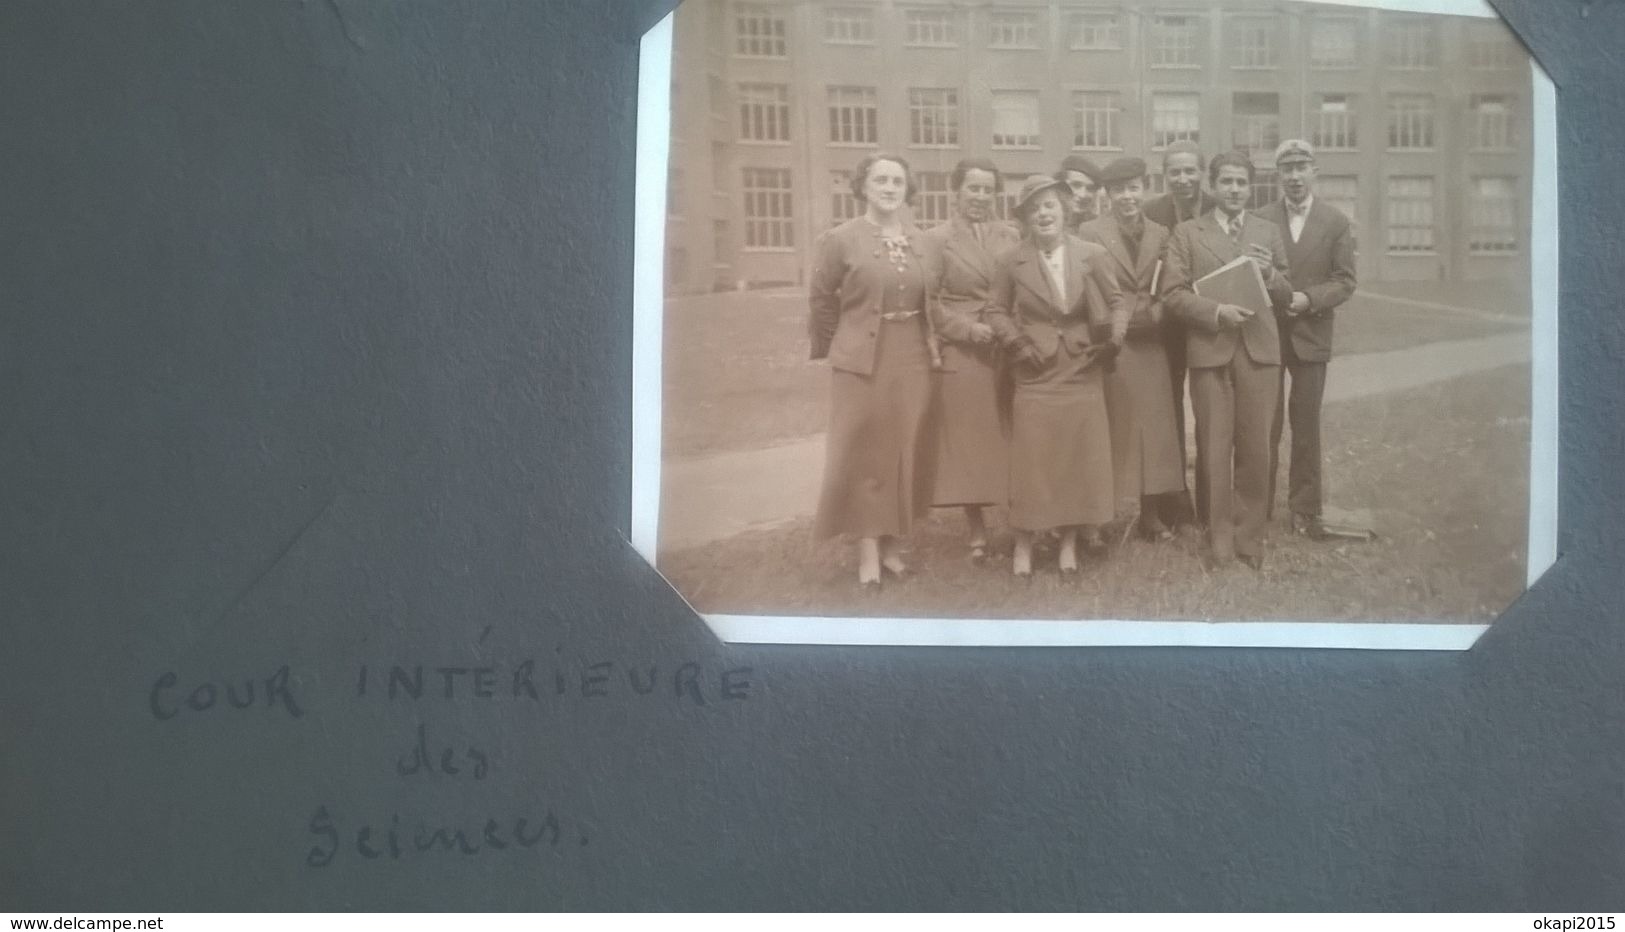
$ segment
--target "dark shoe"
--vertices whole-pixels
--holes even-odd
[[[1174,536],[1173,532],[1160,520],[1153,516],[1143,517],[1140,523],[1140,533],[1147,541],[1161,542],[1171,540]]]
[[[1292,532],[1298,535],[1304,536],[1317,541],[1327,539],[1326,531],[1320,516],[1294,513],[1291,520]]]
[[[1090,529],[1079,544],[1083,554],[1092,559],[1100,559],[1106,557],[1108,553],[1108,549],[1100,534],[1098,529]]]
[[[987,560],[988,554],[988,545],[984,542],[973,542],[968,549],[968,557],[971,563],[975,565],[982,565]]]

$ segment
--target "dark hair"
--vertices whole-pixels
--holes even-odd
[[[1250,186],[1255,181],[1255,168],[1248,153],[1238,150],[1232,150],[1215,156],[1209,166],[1209,182],[1216,188],[1220,169],[1227,166],[1245,168]]]
[[[1205,159],[1199,147],[1194,142],[1182,139],[1171,142],[1164,151],[1162,161],[1165,169],[1170,157],[1177,154],[1190,154],[1196,157],[1198,172],[1205,171]]]
[[[873,165],[879,161],[893,161],[903,168],[905,176],[905,186],[904,203],[911,203],[917,191],[916,181],[908,162],[900,156],[883,152],[877,152],[865,156],[858,164],[850,181],[851,191],[860,204],[867,204],[864,189],[867,177]]]
[[[963,184],[965,177],[970,170],[982,170],[990,173],[994,179],[994,188],[995,194],[1002,193],[1004,189],[1003,180],[995,165],[989,158],[963,158],[953,168],[950,178],[950,190],[957,193]]]

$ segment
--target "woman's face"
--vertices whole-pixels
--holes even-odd
[[[960,214],[966,221],[974,223],[986,222],[991,216],[996,183],[993,173],[982,169],[969,169],[965,174],[958,192],[958,209]]]
[[[1115,184],[1108,187],[1108,192],[1115,214],[1119,219],[1131,221],[1140,216],[1144,194],[1143,180],[1137,178],[1129,181]]]
[[[1065,208],[1059,195],[1054,189],[1049,189],[1037,196],[1029,207],[1025,221],[1028,229],[1040,238],[1051,238],[1059,235],[1062,230],[1065,216]]]
[[[863,185],[866,202],[880,212],[889,214],[899,209],[904,203],[907,187],[907,174],[903,167],[895,161],[883,159],[874,162],[869,168]]]

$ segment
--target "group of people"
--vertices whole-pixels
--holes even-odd
[[[1076,573],[1080,557],[1105,555],[1101,532],[1123,502],[1138,500],[1138,528],[1151,540],[1169,540],[1181,524],[1205,526],[1208,563],[1262,566],[1284,417],[1292,422],[1289,493],[1293,532],[1321,536],[1320,410],[1335,311],[1355,290],[1355,241],[1349,218],[1314,196],[1315,155],[1309,142],[1288,139],[1274,153],[1283,199],[1256,212],[1248,211],[1255,168],[1245,152],[1222,153],[1206,164],[1196,145],[1177,141],[1162,155],[1166,194],[1149,199],[1147,165],[1139,158],[1119,158],[1102,167],[1074,154],[1054,174],[1027,178],[1014,201],[1014,225],[995,218],[1003,177],[989,159],[965,158],[951,172],[954,218],[923,233],[904,219],[916,182],[904,158],[879,152],[860,161],[851,186],[864,212],[821,237],[810,281],[811,355],[832,367],[830,428],[815,530],[820,537],[848,534],[858,540],[859,583],[878,586],[884,575],[907,575],[900,542],[930,507],[962,507],[968,524],[968,556],[979,563],[990,554],[986,508],[1007,505],[1015,575],[1031,576],[1038,535],[1053,535],[1059,572]],[[1220,302],[1198,294],[1197,281],[1242,257],[1257,265],[1271,306],[1267,309]],[[1187,380],[1196,423],[1194,502],[1185,465],[1184,399]]]

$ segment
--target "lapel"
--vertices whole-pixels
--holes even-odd
[[[1017,249],[1015,260],[1015,280],[1042,301],[1041,306],[1047,310],[1050,316],[1059,316],[1062,311],[1059,307],[1058,296],[1050,282],[1048,273],[1044,267],[1044,263],[1035,244],[1025,238]]]
[[[951,223],[951,231],[944,244],[945,251],[953,255],[961,265],[973,271],[982,278],[984,283],[991,282],[993,271],[991,258],[988,251],[983,246],[978,244],[969,225],[957,219]],[[990,238],[994,235],[990,224],[984,224],[984,234]]]
[[[1305,220],[1301,236],[1296,243],[1291,242],[1289,229],[1283,229],[1284,237],[1288,242],[1288,248],[1306,253],[1325,235],[1330,219],[1325,211],[1329,208],[1317,197],[1313,202]]]
[[[1225,265],[1241,254],[1237,244],[1219,224],[1212,211],[1201,216],[1196,222],[1198,234],[1197,243],[1216,260],[1215,268]],[[1246,215],[1244,211],[1243,216],[1243,240],[1246,240]]]
[[[1134,271],[1137,281],[1145,281],[1149,286],[1149,281],[1147,277],[1157,262],[1162,256],[1168,235],[1168,229],[1146,218],[1138,255],[1138,263]]]
[[[1138,270],[1135,263],[1131,261],[1121,229],[1117,219],[1113,214],[1102,219],[1100,226],[1103,244],[1108,252],[1131,277],[1137,278]],[[1145,243],[1142,239],[1141,250],[1141,258],[1144,257]]]
[[[1085,246],[1079,238],[1069,235],[1064,238],[1066,257],[1066,270],[1065,274],[1067,306],[1060,309],[1062,314],[1070,312],[1071,308],[1079,305],[1083,291],[1086,259],[1084,257]]]

